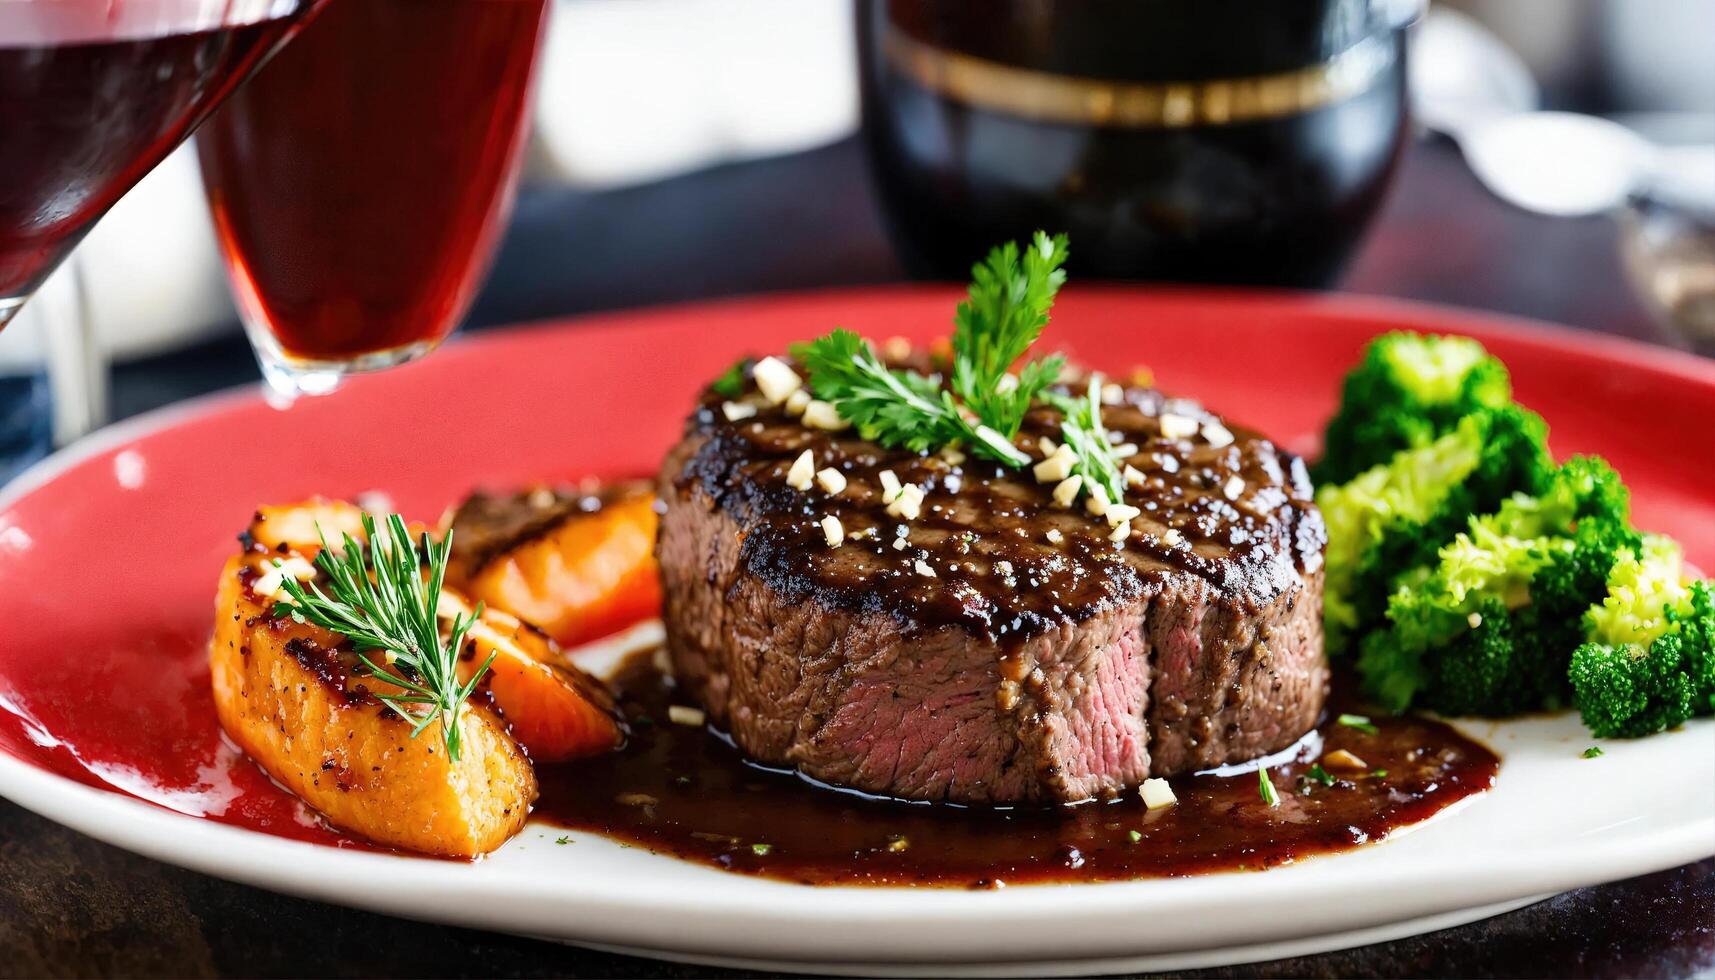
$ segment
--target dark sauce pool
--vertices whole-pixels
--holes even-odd
[[[1135,793],[1115,802],[1056,808],[979,808],[878,799],[811,783],[795,774],[756,767],[715,732],[669,721],[674,689],[646,655],[632,659],[613,684],[633,730],[628,747],[608,757],[537,769],[543,790],[534,815],[566,828],[597,833],[653,851],[738,872],[809,884],[986,887],[1035,882],[1096,881],[1261,870],[1379,840],[1492,786],[1500,764],[1496,754],[1438,721],[1418,718],[1376,718],[1373,733],[1329,720],[1268,769],[1280,805],[1264,803],[1257,773],[1193,775],[1172,780],[1178,804],[1149,812]],[[1342,749],[1364,761],[1363,769],[1335,768],[1327,756]],[[1319,758],[1332,785],[1310,773]]]

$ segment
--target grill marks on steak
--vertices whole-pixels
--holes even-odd
[[[1320,636],[1320,561],[1323,533],[1301,462],[1252,432],[1235,429],[1231,446],[1161,439],[1158,417],[1165,410],[1212,422],[1199,407],[1133,388],[1121,404],[1104,406],[1104,423],[1141,451],[1129,461],[1149,478],[1126,499],[1144,510],[1124,548],[1107,540],[1108,524],[1077,510],[1057,510],[1030,476],[973,457],[961,463],[880,448],[851,434],[808,430],[776,408],[730,423],[708,395],[662,469],[660,492],[666,507],[660,541],[669,645],[678,678],[747,753],[828,782],[905,798],[971,802],[1067,801],[1114,794],[1144,778],[1252,757],[1290,744],[1317,720],[1327,683]],[[804,449],[846,475],[848,487],[838,495],[786,486],[785,472]],[[885,468],[926,490],[923,513],[910,523],[886,515],[878,473]],[[1058,436],[1059,413],[1039,407],[1028,417],[1019,443],[1034,448],[1038,435]],[[831,549],[817,523],[829,513],[841,519],[847,542]],[[1236,501],[1221,489],[1235,473],[1246,485]],[[1177,548],[1163,538],[1170,527],[1186,538]]]

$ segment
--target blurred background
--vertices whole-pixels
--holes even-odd
[[[1340,123],[1267,133],[1290,146],[1266,174],[1244,170],[1248,149],[1183,137],[1104,141],[1060,118],[1033,129],[942,104],[910,86],[958,85],[957,63],[909,75],[923,41],[1041,70],[1100,75],[1103,43],[1038,44],[1056,13],[1047,1],[1010,3],[1026,33],[1010,38],[946,17],[893,25],[884,8],[836,0],[559,0],[539,66],[534,123],[519,196],[491,274],[466,321],[469,328],[733,294],[954,275],[974,257],[966,240],[995,240],[993,227],[970,226],[969,212],[1022,222],[1063,218],[1084,274],[1171,281],[1234,281],[1377,293],[1520,314],[1682,348],[1715,331],[1715,251],[1715,0],[1371,0],[1345,32],[1376,47]],[[44,291],[47,302],[80,303],[114,368],[107,411],[112,419],[255,378],[211,229],[193,147],[186,145],[117,204]],[[21,463],[53,424],[40,374],[48,350],[28,306],[0,343],[0,438]],[[1288,171],[1297,182],[1264,189],[1297,202],[1290,221],[1214,212]],[[1144,201],[1111,184],[1174,168],[1180,182]],[[1409,57],[1391,60],[1392,29],[1409,23]],[[1596,115],[1625,128],[1587,128],[1586,120],[1534,110]],[[1111,218],[1119,198],[1131,210],[1122,228]],[[1408,75],[1411,116],[1396,111]],[[1300,175],[1312,162],[1322,176],[1313,188]]]

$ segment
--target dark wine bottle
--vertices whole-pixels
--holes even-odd
[[[864,132],[873,178],[896,244],[913,275],[957,279],[996,241],[1021,239],[1036,227],[1071,233],[1073,272],[1096,277],[1316,287],[1334,280],[1379,204],[1399,158],[1407,130],[1404,34],[1417,4],[1385,0],[857,0]]]

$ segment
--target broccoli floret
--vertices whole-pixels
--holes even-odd
[[[1381,706],[1397,713],[1416,703],[1449,713],[1505,714],[1538,706],[1541,687],[1533,679],[1540,665],[1536,631],[1514,629],[1514,612],[1529,604],[1531,578],[1568,544],[1559,538],[1517,538],[1498,531],[1499,515],[1471,520],[1469,529],[1440,550],[1436,566],[1407,575],[1387,602],[1388,628],[1372,631],[1362,643],[1358,666],[1367,694]]]
[[[1697,715],[1715,714],[1715,583],[1700,579],[1689,586],[1690,600],[1674,611],[1684,661],[1683,668],[1693,684],[1693,713]]]
[[[1435,563],[1399,577],[1387,608],[1388,628],[1374,631],[1363,641],[1358,665],[1370,698],[1397,712],[1415,703],[1449,714],[1507,714],[1565,703],[1572,695],[1566,679],[1569,653],[1584,640],[1582,614],[1606,594],[1608,574],[1617,557],[1640,540],[1623,522],[1629,511],[1625,491],[1617,476],[1601,459],[1577,456],[1552,472],[1540,496],[1514,494],[1492,514],[1470,518],[1467,529],[1439,551]]]
[[[1663,636],[1646,648],[1631,644],[1617,646],[1591,642],[1579,646],[1573,653],[1569,673],[1584,724],[1598,737],[1641,737],[1681,724],[1692,716],[1695,693],[1691,679],[1684,670],[1680,639],[1677,635]]]
[[[1629,521],[1629,493],[1615,471],[1599,456],[1574,456],[1550,472],[1538,496],[1516,494],[1497,509],[1495,528],[1502,533],[1518,537],[1570,535],[1582,520],[1599,519],[1623,526]]]
[[[1378,622],[1401,575],[1435,561],[1439,549],[1467,526],[1471,515],[1491,514],[1514,494],[1536,495],[1548,486],[1553,469],[1546,447],[1546,426],[1537,415],[1517,406],[1481,410],[1460,420],[1454,430],[1426,445],[1398,453],[1387,463],[1366,471],[1345,485],[1321,487],[1316,497],[1328,529],[1324,609],[1328,649],[1333,654],[1343,650],[1352,634]]]
[[[1607,596],[1582,617],[1588,640],[1574,651],[1568,673],[1575,699],[1586,725],[1599,737],[1637,737],[1677,725],[1693,715],[1715,711],[1715,677],[1712,673],[1710,639],[1715,630],[1715,609],[1708,582],[1685,583],[1679,546],[1664,537],[1646,536],[1638,549],[1624,551],[1607,576]]]
[[[1325,431],[1323,456],[1311,472],[1318,483],[1343,483],[1405,449],[1420,447],[1451,430],[1461,417],[1484,408],[1502,407],[1511,399],[1510,381],[1505,366],[1470,338],[1401,333],[1386,334],[1369,343],[1361,363],[1348,374],[1343,384],[1340,409]]]
[[[1480,624],[1451,641],[1431,662],[1430,682],[1422,702],[1428,707],[1447,715],[1502,716],[1559,705],[1564,699],[1559,690],[1564,683],[1569,646],[1558,646],[1538,630],[1538,615],[1534,606],[1511,611],[1492,597],[1479,605]]]

